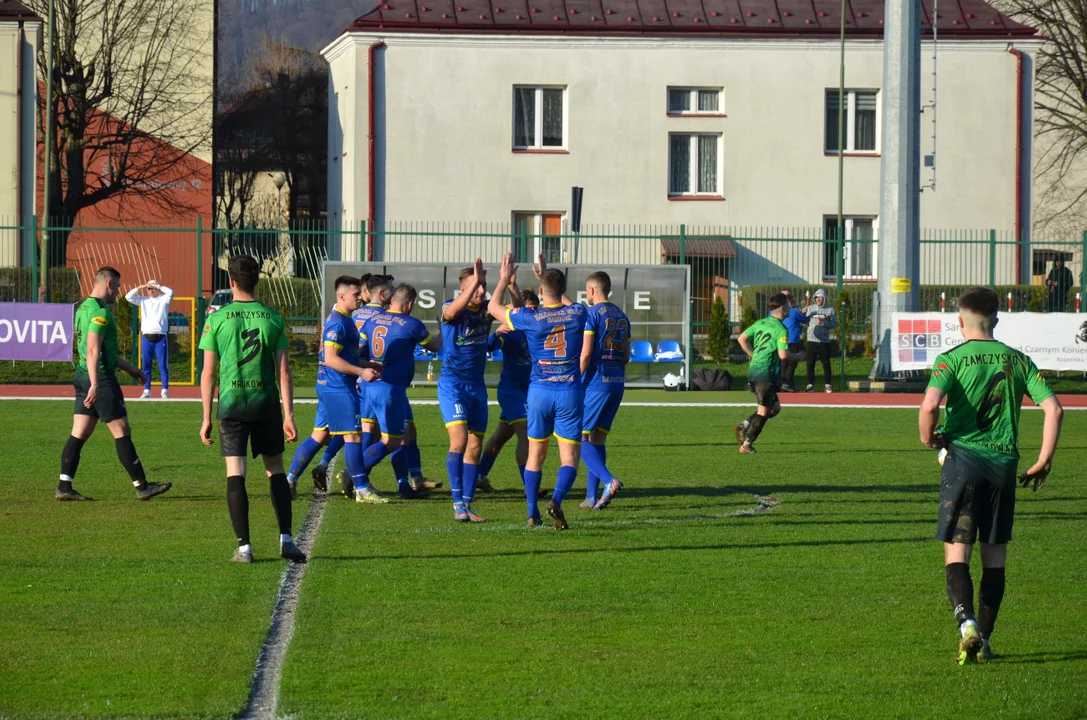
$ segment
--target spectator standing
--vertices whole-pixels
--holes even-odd
[[[1052,269],[1047,277],[1046,284],[1048,288],[1048,312],[1065,312],[1067,303],[1068,295],[1075,282],[1071,270],[1065,266],[1065,261],[1058,257],[1054,262]]]
[[[808,319],[806,360],[807,370],[807,383],[806,392],[814,392],[814,373],[816,360],[821,358],[824,374],[825,392],[832,393],[830,359],[830,331],[836,328],[838,323],[835,310],[827,303],[828,297],[826,291],[820,288],[815,292],[813,305],[806,307],[804,311]]]
[[[150,399],[152,359],[156,360],[159,366],[161,386],[161,397],[167,400],[169,381],[168,358],[168,336],[169,332],[168,317],[169,309],[174,293],[172,289],[161,285],[155,280],[149,280],[146,284],[131,289],[124,298],[131,304],[139,307],[141,314],[141,346],[142,368],[145,378],[145,384],[141,399]],[[142,290],[147,294],[139,294]]]
[[[790,291],[786,289],[780,292],[788,298],[788,311],[783,322],[787,332],[788,352],[794,355],[798,354],[802,348],[801,338],[803,330],[803,326],[808,324],[809,318],[797,308],[795,300]],[[782,370],[780,391],[785,392],[795,392],[793,382],[796,368],[798,363],[794,360],[787,359],[782,361]]]

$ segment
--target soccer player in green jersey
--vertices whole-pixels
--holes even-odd
[[[259,266],[253,257],[242,255],[229,260],[229,280],[234,300],[207,319],[199,345],[205,356],[201,382],[203,422],[199,436],[205,445],[212,445],[212,404],[217,364],[219,369],[219,418],[221,454],[226,462],[228,507],[238,546],[231,560],[249,564],[253,558],[249,535],[248,498],[245,486],[247,470],[247,446],[251,446],[253,458],[261,454],[270,483],[272,500],[280,531],[280,556],[296,562],[306,562],[306,556],[294,543],[291,533],[292,521],[291,490],[283,468],[284,436],[293,443],[297,437],[293,409],[293,385],[288,356],[288,343],[283,316],[255,300],[254,291],[259,279]]]
[[[1013,525],[1021,402],[1026,393],[1044,412],[1043,438],[1037,461],[1019,479],[1025,487],[1032,484],[1035,491],[1041,488],[1049,474],[1060,433],[1064,409],[1030,357],[993,339],[999,304],[996,292],[976,286],[964,292],[958,300],[960,328],[965,342],[937,357],[919,414],[920,442],[943,451],[937,539],[944,541],[947,593],[961,632],[957,661],[961,665],[970,660],[987,661],[994,657],[988,643],[1004,595],[1006,553]],[[973,609],[973,587],[969,566],[973,545],[979,539],[982,568],[977,619]],[[946,397],[948,402],[943,425],[937,429],[941,402]]]
[[[734,427],[735,438],[742,454],[757,454],[753,446],[767,421],[777,415],[781,409],[778,394],[782,361],[799,362],[805,359],[804,353],[793,353],[788,350],[788,334],[783,321],[790,311],[788,297],[781,292],[771,297],[768,302],[769,316],[757,321],[740,335],[739,344],[750,359],[747,377],[747,388],[755,395],[757,402],[756,412]]]
[[[120,273],[107,265],[96,272],[91,294],[79,307],[75,314],[74,333],[79,358],[74,377],[75,403],[72,430],[61,456],[60,481],[54,497],[61,501],[87,501],[93,499],[82,495],[73,488],[73,482],[80,459],[81,449],[93,432],[99,420],[106,423],[115,440],[118,458],[133,482],[139,499],[146,500],[170,490],[171,483],[149,483],[133,443],[122,391],[114,372],[119,368],[142,383],[145,379],[144,373],[119,357],[116,322],[111,309],[119,295]]]

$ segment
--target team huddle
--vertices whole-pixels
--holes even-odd
[[[198,346],[203,352],[201,442],[211,446],[213,400],[217,386],[220,450],[226,464],[228,509],[238,545],[232,560],[252,563],[246,482],[248,452],[263,459],[280,532],[280,557],[301,563],[307,556],[293,542],[291,504],[300,476],[323,446],[326,452],[312,473],[316,487],[327,491],[330,459],[342,448],[346,470],[341,483],[344,494],[361,503],[384,504],[389,501],[370,484],[370,473],[387,456],[397,481],[397,498],[421,501],[440,485],[423,477],[412,408],[406,392],[414,380],[417,346],[443,357],[437,396],[450,443],[446,464],[456,522],[485,522],[473,503],[504,445],[516,437],[516,462],[524,484],[528,526],[539,527],[542,471],[552,436],[558,441],[560,465],[545,511],[557,530],[569,528],[562,504],[575,482],[580,461],[588,468],[585,508],[604,509],[624,486],[607,468],[606,440],[623,398],[632,329],[626,314],[609,300],[611,281],[606,272],[592,273],[586,283],[587,305],[572,302],[566,295],[566,275],[540,261],[534,268],[539,294],[518,289],[512,254],[505,255],[488,303],[486,274],[480,259],[460,273],[460,294],[442,304],[435,335],[415,316],[416,289],[383,275],[335,279],[335,305],[322,329],[317,380],[318,405],[313,433],[299,445],[288,473],[283,470],[284,442],[296,440],[292,379],[283,317],[253,297],[261,270],[252,256],[235,256],[228,264],[234,301],[207,318]],[[989,640],[1005,590],[1005,560],[1014,517],[1020,410],[1025,395],[1044,411],[1043,439],[1037,460],[1018,480],[1039,490],[1050,471],[1062,425],[1062,405],[1029,357],[993,338],[1000,298],[991,289],[971,287],[957,300],[964,343],[937,357],[919,415],[920,442],[938,450],[942,471],[937,538],[944,542],[947,591],[960,632],[958,663],[993,658]],[[172,485],[148,482],[134,446],[116,369],[144,381],[143,373],[119,357],[116,322],[110,308],[119,294],[119,272],[104,266],[75,316],[75,408],[72,430],[62,453],[57,500],[90,501],[72,487],[82,448],[99,420],[107,424],[115,439],[118,457],[143,501],[162,494]],[[742,332],[739,343],[751,359],[747,386],[756,396],[757,411],[733,429],[742,454],[750,454],[767,421],[779,413],[780,363],[805,359],[790,349],[783,320],[789,311],[789,297],[779,294],[769,299],[770,314]],[[504,351],[499,386],[500,423],[484,446],[490,415],[484,374],[489,352]],[[969,563],[975,541],[981,543],[982,572],[976,616]],[[947,408],[940,426],[940,406],[946,397]]]

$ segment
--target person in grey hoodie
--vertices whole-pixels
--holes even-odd
[[[825,392],[832,393],[830,361],[830,331],[838,326],[835,310],[829,305],[826,291],[820,288],[815,292],[813,305],[809,305],[803,311],[809,318],[807,333],[807,383],[806,392],[814,392],[814,374],[816,360],[821,358],[824,372]]]

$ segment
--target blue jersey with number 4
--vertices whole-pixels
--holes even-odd
[[[350,364],[358,366],[360,361],[360,337],[358,329],[350,316],[334,308],[323,327],[317,378],[317,384],[333,390],[355,389],[356,375],[346,375],[325,365],[326,348],[335,347],[338,355]]]
[[[573,305],[542,306],[534,311],[521,307],[507,311],[506,321],[512,330],[524,330],[532,360],[532,386],[557,390],[580,389],[580,357],[583,343],[586,318],[586,308],[578,303]]]
[[[629,320],[623,310],[611,302],[602,302],[591,306],[588,310],[585,328],[586,342],[592,342],[593,346],[592,355],[583,379],[583,384],[586,390],[613,392],[623,390],[625,386],[625,366],[630,335],[630,325]]]
[[[415,367],[415,346],[429,341],[430,335],[423,321],[401,312],[387,311],[374,315],[364,324],[362,332],[362,341],[368,349],[368,358],[383,364],[381,379],[386,383],[395,387],[407,388],[414,379]]]

